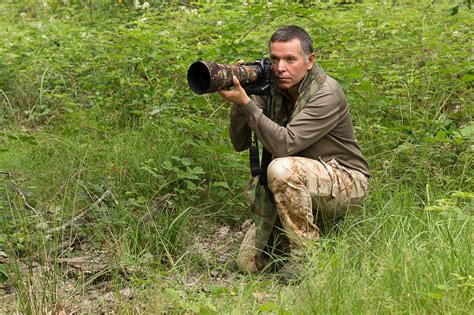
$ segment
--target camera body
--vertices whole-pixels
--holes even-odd
[[[241,83],[244,89],[248,95],[271,95],[271,90],[273,79],[273,73],[272,66],[271,62],[269,58],[260,58],[253,62],[244,64],[249,66],[258,68],[260,73],[259,77],[256,81]]]
[[[227,88],[233,85],[232,77],[236,75],[245,91],[250,95],[270,95],[273,79],[272,65],[269,58],[262,58],[251,62],[240,65],[224,65],[213,62],[205,61],[198,61],[193,63],[188,70],[187,77],[188,84],[193,91],[198,94],[202,94],[215,92],[220,89]]]

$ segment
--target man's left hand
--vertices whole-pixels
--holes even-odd
[[[234,88],[233,90],[218,90],[218,92],[223,99],[227,101],[231,102],[239,106],[243,106],[249,103],[250,102],[250,98],[240,84],[240,83],[236,76],[233,76],[233,80]]]

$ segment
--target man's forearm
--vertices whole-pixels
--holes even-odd
[[[242,151],[250,147],[250,139],[251,131],[247,123],[247,117],[241,111],[238,105],[232,103],[231,112],[230,136],[232,143],[236,151]]]

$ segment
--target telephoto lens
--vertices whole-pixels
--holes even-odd
[[[236,76],[243,86],[248,83],[258,81],[263,75],[263,69],[258,65],[224,65],[208,61],[197,61],[192,64],[188,70],[187,77],[188,84],[192,91],[198,94],[202,94],[215,92],[220,89],[229,87],[233,85],[232,77]]]

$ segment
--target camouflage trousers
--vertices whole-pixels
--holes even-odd
[[[333,222],[350,211],[360,206],[367,192],[368,181],[365,175],[357,171],[346,168],[334,160],[326,162],[300,157],[287,157],[274,159],[267,168],[268,187],[257,185],[254,180],[249,188],[254,190],[251,207],[255,215],[255,223],[246,234],[240,249],[237,261],[240,271],[254,273],[264,268],[272,250],[272,246],[287,248],[292,252],[297,250],[304,242],[318,239],[320,230],[327,222]],[[278,243],[274,243],[276,239],[280,239]],[[274,244],[269,244],[270,239]]]

